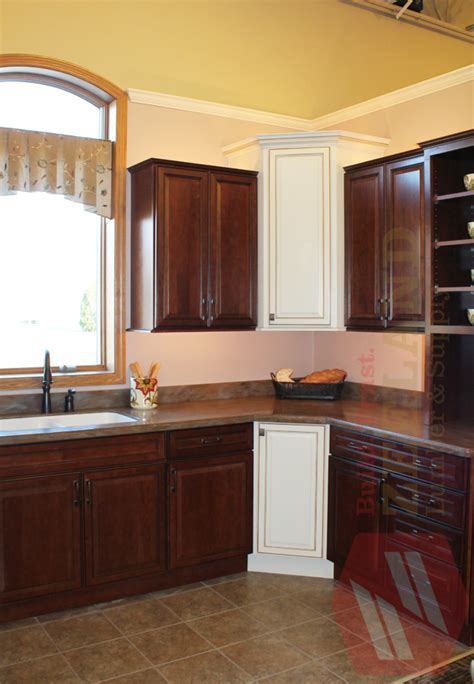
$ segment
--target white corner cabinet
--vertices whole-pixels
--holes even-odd
[[[328,480],[329,426],[319,425],[270,423],[256,423],[254,439],[254,553],[249,556],[249,570],[329,577],[333,575],[333,564],[326,560]]]
[[[259,327],[264,329],[323,330],[344,330],[344,166],[382,156],[390,140],[340,131],[263,135],[225,147],[223,151],[232,167],[259,171]]]

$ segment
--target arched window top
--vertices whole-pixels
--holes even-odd
[[[26,80],[3,79],[0,72],[0,99],[2,105],[0,109],[0,127],[39,131],[92,138],[101,138],[105,136],[104,118],[104,106],[87,100],[75,93],[55,85]]]

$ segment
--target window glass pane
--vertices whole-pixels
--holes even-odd
[[[96,365],[101,362],[100,321],[101,222],[99,217],[84,211],[82,206],[62,197],[43,193],[18,193],[17,195],[0,198],[0,290],[1,296],[0,337],[0,368],[41,367],[45,348],[50,350],[52,364],[56,366]]]
[[[42,131],[86,137],[101,138],[101,111],[97,106],[72,93],[59,88],[35,83],[8,81],[0,81],[0,127]]]

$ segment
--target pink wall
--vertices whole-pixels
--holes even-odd
[[[317,369],[338,367],[348,372],[348,380],[358,382],[419,391],[423,391],[423,370],[424,334],[338,332],[332,333],[314,333],[314,346],[313,365]]]

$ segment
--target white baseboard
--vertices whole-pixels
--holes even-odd
[[[334,574],[334,566],[332,562],[324,559],[319,559],[269,554],[263,554],[255,553],[248,556],[248,571],[273,573],[326,578],[333,578]]]

